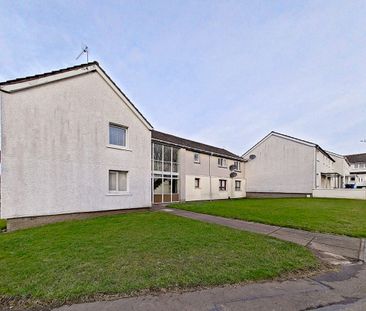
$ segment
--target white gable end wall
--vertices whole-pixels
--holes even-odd
[[[151,133],[149,129],[102,77],[97,71],[50,83],[9,94],[2,93],[2,195],[1,218],[10,218],[49,215],[144,207],[151,206],[150,171],[150,159]],[[128,127],[128,150],[113,149],[108,147],[109,121]],[[108,170],[128,171],[128,193],[121,195],[110,195],[108,191]]]
[[[244,158],[248,158],[250,154],[254,154],[256,158],[245,163],[245,175],[247,186],[246,192],[267,192],[290,193],[311,193],[315,182],[315,163],[314,159],[315,155],[315,147],[271,134],[245,154]]]

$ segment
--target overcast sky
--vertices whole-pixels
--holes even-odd
[[[124,91],[156,129],[225,148],[241,154],[272,130],[312,141],[329,150],[342,154],[366,152],[366,143],[359,142],[366,137],[366,1],[345,0],[297,1],[212,1],[167,0],[163,1],[6,1],[0,0],[0,81],[49,71],[85,62],[85,58],[75,61],[83,43],[90,47],[90,60],[97,60],[112,78]]]

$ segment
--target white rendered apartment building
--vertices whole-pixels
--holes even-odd
[[[172,135],[152,130],[152,199],[153,203],[164,203],[184,201],[209,200],[236,198],[245,197],[245,190],[244,167],[242,158],[224,149],[204,144]]]
[[[151,207],[151,186],[150,182],[151,162],[151,125],[102,69],[97,62],[93,62],[39,75],[4,82],[0,83],[1,105],[1,138],[2,166],[1,201],[1,218],[8,219],[8,228],[17,228],[35,223],[49,222],[53,219],[63,219],[83,213],[93,213]]]
[[[346,157],[350,163],[351,164],[350,171],[351,177],[349,183],[350,184],[354,185],[354,187],[359,188],[363,187],[362,188],[366,187],[366,153],[363,153],[359,154],[355,154],[347,155]]]
[[[326,189],[343,188],[349,177],[349,163],[345,157],[331,152],[326,151],[318,145],[314,143],[276,132],[271,132],[246,152],[243,156],[245,163],[246,190],[248,196],[269,195],[274,195],[285,196],[289,195],[300,196],[311,195],[313,189]]]

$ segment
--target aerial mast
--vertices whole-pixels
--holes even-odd
[[[83,45],[82,48],[82,49],[81,53],[77,56],[76,60],[78,60],[84,53],[86,56],[87,64],[89,61],[89,52],[88,47],[87,45]]]

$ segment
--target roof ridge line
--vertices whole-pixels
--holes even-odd
[[[80,69],[88,66],[95,65],[99,66],[100,67],[99,63],[96,61],[91,61],[93,62],[89,62],[73,66],[67,67],[61,69],[48,71],[43,73],[21,77],[4,81],[0,82],[0,86],[5,85],[13,84],[38,79],[52,75],[58,74],[77,69]]]

